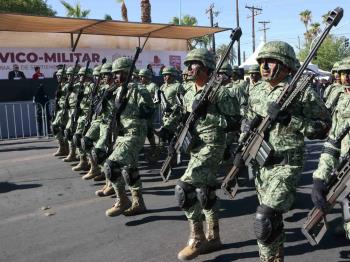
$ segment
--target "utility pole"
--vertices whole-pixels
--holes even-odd
[[[264,41],[266,44],[266,38],[267,40],[266,35],[266,31],[271,28],[269,28],[265,27],[267,26],[265,25],[270,23],[270,21],[259,21],[258,23],[262,24],[263,26],[263,28],[261,29],[259,29],[259,31],[263,31],[264,33]]]
[[[240,44],[240,40],[238,40],[237,43],[237,50],[238,66],[242,65],[241,64],[241,57]],[[236,24],[238,28],[239,26],[239,0],[236,0]],[[232,48],[232,53],[233,51],[233,46]]]
[[[246,4],[245,8],[249,9],[251,12],[251,16],[247,17],[248,19],[251,18],[252,18],[252,37],[253,53],[255,50],[255,16],[261,14],[262,10],[262,8],[258,8],[254,6],[247,6]]]
[[[206,14],[210,13],[209,14],[210,23],[211,27],[214,27],[214,16],[217,17],[219,13],[218,11],[213,11],[214,7],[214,6],[213,2],[206,11]],[[212,50],[214,54],[216,54],[215,43],[215,36],[216,35],[212,34]]]

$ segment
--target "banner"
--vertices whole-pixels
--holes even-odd
[[[56,66],[60,64],[64,64],[67,66],[74,66],[76,60],[78,57],[80,66],[84,66],[89,59],[91,61],[90,66],[93,67],[96,65],[101,64],[102,59],[106,57],[108,62],[112,62],[117,58],[124,56],[132,58],[136,50],[110,49],[95,49],[89,48],[76,50],[74,53],[67,49],[59,48],[0,48],[0,79],[8,79],[8,73],[13,70],[13,65],[16,64],[19,66],[19,70],[24,72],[27,79],[31,79],[34,73],[34,68],[38,66],[46,78],[52,78],[54,73],[57,69]],[[137,62],[136,67],[139,69],[145,68],[151,64],[153,72],[157,75],[159,74],[159,70],[164,66],[172,66],[180,70],[183,68],[183,62],[186,55],[186,51],[157,51],[143,50]]]

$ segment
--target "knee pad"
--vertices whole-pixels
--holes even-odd
[[[113,182],[117,180],[120,177],[121,173],[120,167],[118,163],[114,161],[107,159],[104,164],[103,167],[103,171],[107,179],[108,179]]]
[[[72,140],[73,144],[75,144],[80,150],[81,148],[81,141],[82,135],[80,134],[74,134]]]
[[[84,152],[89,153],[93,147],[93,140],[88,137],[84,136],[85,137],[81,138],[81,147]]]
[[[257,209],[256,216],[254,224],[254,229],[257,239],[265,244],[269,244],[273,242],[282,232],[283,228],[282,213],[278,212],[275,210],[265,205],[260,205]]]
[[[175,187],[175,196],[177,201],[180,208],[184,210],[188,210],[190,207],[194,205],[197,200],[196,197],[195,187],[188,183],[178,180]]]
[[[132,186],[140,179],[139,172],[137,168],[135,168],[128,166],[124,166],[122,169],[121,173],[125,182],[128,186]]]
[[[93,161],[99,165],[103,163],[107,157],[107,153],[102,150],[98,148],[95,148],[91,150],[91,156],[93,159]]]
[[[203,209],[210,209],[215,203],[217,199],[215,192],[215,188],[207,186],[202,186],[204,187],[196,188],[195,190],[197,199],[201,205]]]
[[[65,128],[64,133],[65,138],[71,141],[72,140],[72,136],[73,136],[71,131],[69,130],[71,129],[66,129]]]

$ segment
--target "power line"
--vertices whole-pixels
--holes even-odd
[[[211,27],[214,27],[214,23],[213,19],[215,15],[216,18],[220,12],[216,11],[213,11],[214,7],[214,6],[213,2],[206,11],[206,15],[207,14],[209,13],[209,16]],[[216,53],[215,42],[215,36],[216,35],[212,34],[212,50],[214,54]]]
[[[263,26],[263,28],[261,29],[259,29],[259,31],[263,31],[264,33],[264,42],[266,43],[267,40],[266,35],[266,31],[271,28],[267,28],[266,25],[270,23],[270,21],[259,21],[258,23],[262,24]]]
[[[252,41],[253,53],[255,50],[255,16],[259,15],[261,14],[263,9],[253,6],[247,6],[246,4],[245,8],[249,9],[251,12],[251,16],[247,17],[248,19],[251,18],[252,18]]]

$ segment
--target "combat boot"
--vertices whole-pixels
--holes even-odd
[[[78,165],[75,166],[71,169],[74,171],[88,171],[89,169],[89,164],[86,156],[82,155],[80,155],[80,160],[78,164]]]
[[[106,211],[106,216],[111,217],[117,216],[121,214],[131,206],[131,203],[125,192],[125,188],[124,187],[122,188],[118,188],[118,191],[117,189],[116,194],[117,200],[113,207],[107,210]]]
[[[100,168],[99,165],[92,160],[90,158],[90,169],[88,173],[83,176],[82,177],[83,180],[88,180],[92,179],[101,174]]]
[[[62,160],[65,162],[72,162],[76,161],[76,146],[71,143],[69,143],[69,155],[65,158]]]
[[[58,139],[58,146],[59,144],[58,150],[52,155],[55,156],[64,156],[68,155],[66,153],[64,142],[63,139]]]
[[[115,194],[115,190],[114,189],[111,185],[107,184],[105,185],[101,188],[102,189],[96,191],[95,194],[96,196],[103,197],[110,196]]]
[[[93,180],[97,182],[102,181],[106,180],[105,179],[105,177],[104,173],[101,172],[101,173],[93,178]]]
[[[279,247],[277,252],[275,256],[265,257],[267,256],[260,255],[260,262],[284,262],[284,253],[283,246],[282,246],[280,247]]]
[[[123,214],[126,216],[132,216],[144,213],[147,211],[146,207],[143,199],[142,192],[139,188],[139,190],[131,190],[132,198],[132,204],[130,208],[126,210],[125,210]]]
[[[202,249],[206,242],[207,241],[203,231],[203,222],[201,221],[197,221],[189,220],[190,230],[190,234],[187,246],[178,253],[178,259],[182,261],[191,260],[197,257],[202,251]]]
[[[220,238],[219,231],[219,220],[216,218],[212,219],[208,219],[206,222],[207,230],[206,234],[206,238],[207,240],[203,246],[202,251],[202,253],[208,253],[216,251],[220,249],[221,249],[222,245]]]

